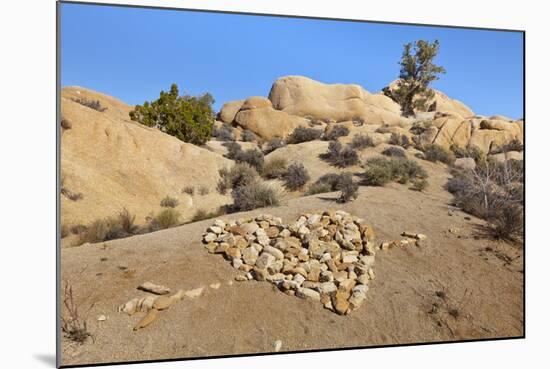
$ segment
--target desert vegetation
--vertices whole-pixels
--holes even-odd
[[[341,137],[348,136],[350,132],[350,130],[346,127],[342,125],[337,125],[328,132],[323,137],[325,140],[330,141],[336,140]]]
[[[286,173],[284,175],[284,179],[286,188],[292,191],[295,191],[303,188],[305,184],[309,181],[310,177],[308,172],[304,165],[300,163],[295,163],[290,165],[287,169]]]
[[[373,139],[369,135],[363,134],[357,134],[355,135],[354,135],[352,140],[349,145],[350,145],[350,147],[357,150],[361,150],[365,149],[369,147],[375,147],[376,145]]]
[[[213,131],[212,136],[217,138],[218,140],[223,141],[235,141],[235,137],[233,132],[233,128],[230,124],[226,123],[223,123],[221,127],[213,129]]]
[[[453,153],[439,145],[435,144],[429,144],[422,147],[424,154],[424,159],[433,162],[439,162],[444,163],[448,165],[452,165],[456,159]]]
[[[179,202],[177,198],[167,196],[161,200],[160,205],[161,207],[170,208],[174,208],[178,206],[179,204]]]
[[[434,95],[433,90],[429,88],[430,83],[438,79],[438,75],[446,71],[443,67],[435,65],[433,61],[439,50],[439,42],[437,40],[432,43],[423,40],[419,40],[412,43],[407,43],[404,47],[402,58],[400,62],[401,70],[395,88],[388,87],[383,89],[384,94],[392,99],[400,105],[404,116],[414,116],[415,110],[424,111],[428,110],[428,104]]]
[[[286,175],[287,171],[288,161],[283,157],[275,157],[277,158],[272,158],[264,163],[261,174],[264,178],[269,179],[273,179],[282,178]]]
[[[107,107],[102,106],[100,101],[98,100],[91,100],[84,98],[76,98],[72,100],[76,102],[79,104],[100,112],[103,112],[107,110]]]
[[[390,146],[382,151],[382,155],[384,155],[390,157],[395,157],[406,158],[406,154],[404,150],[402,148],[394,146]]]
[[[279,195],[274,189],[265,183],[260,181],[256,181],[252,183],[244,186],[238,187],[232,191],[233,205],[229,208],[233,211],[245,211],[265,207],[276,206],[280,204]]]
[[[61,318],[61,329],[65,336],[70,340],[79,344],[83,344],[88,338],[93,338],[92,334],[88,331],[86,319],[81,316],[78,306],[75,301],[72,286],[67,282],[65,282],[63,288],[63,295],[62,302],[63,312]]]
[[[342,168],[352,166],[358,164],[359,158],[356,149],[348,145],[344,146],[338,141],[331,141],[328,148],[327,152],[321,155],[321,158],[325,160],[335,166]]]
[[[312,128],[304,127],[297,127],[292,133],[286,140],[286,144],[297,144],[301,143],[320,139],[322,137],[323,133],[321,130]]]
[[[363,175],[363,184],[373,186],[382,186],[390,182],[396,182],[404,184],[428,178],[428,176],[425,170],[418,164],[411,160],[400,158],[395,158],[377,157],[366,160],[366,169]]]
[[[179,95],[179,91],[176,84],[172,84],[169,92],[161,91],[158,99],[151,102],[146,102],[142,105],[136,105],[134,110],[129,113],[131,119],[147,126],[156,128],[183,141],[198,145],[202,145],[211,137],[213,129],[213,124],[215,116],[212,106],[214,100],[212,96],[208,93],[199,96]]]
[[[264,150],[264,152],[266,155],[271,152],[275,151],[277,149],[285,146],[286,144],[285,140],[279,137],[274,137],[268,141]]]
[[[524,178],[523,161],[509,160],[501,163],[490,161],[485,161],[479,164],[472,170],[453,170],[454,177],[447,183],[447,188],[454,196],[455,203],[466,212],[487,220],[492,224],[491,232],[497,237],[505,239],[523,238],[524,190]]]
[[[406,149],[410,147],[411,146],[411,142],[409,138],[405,135],[404,134],[392,133],[388,142],[389,144],[396,145],[400,146]]]

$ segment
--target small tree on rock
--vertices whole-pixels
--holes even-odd
[[[212,133],[215,114],[212,108],[214,101],[213,97],[208,93],[198,96],[191,96],[187,95],[179,96],[178,88],[176,84],[172,84],[169,92],[161,91],[160,96],[157,100],[150,102],[146,102],[142,105],[136,105],[135,109],[129,113],[131,119],[150,127],[155,127],[168,134],[174,136],[183,141],[198,145],[202,145],[211,137]]]
[[[399,78],[395,87],[385,87],[383,91],[385,95],[391,98],[400,105],[404,116],[410,116],[414,114],[415,109],[422,111],[427,111],[427,103],[434,97],[434,92],[429,88],[429,84],[435,80],[439,79],[438,74],[445,73],[445,69],[432,63],[439,50],[439,43],[437,39],[432,43],[423,40],[419,40],[412,43],[408,43],[404,45],[404,49],[400,63],[401,68]]]

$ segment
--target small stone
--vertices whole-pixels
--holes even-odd
[[[342,261],[343,259],[343,263],[353,263],[357,261],[357,256],[355,255],[344,255]]]
[[[314,267],[313,269],[312,267],[307,276],[307,280],[315,282],[318,282],[320,277],[321,269],[318,267]]]
[[[427,238],[427,236],[423,234],[416,234],[416,237],[414,237],[418,240],[426,240]]]
[[[369,277],[367,274],[363,274],[363,275],[358,276],[356,280],[357,280],[357,282],[363,285],[368,285]]]
[[[235,279],[237,281],[244,281],[248,280],[246,276],[241,274],[240,274],[236,276]]]
[[[321,281],[319,282],[332,282],[334,281],[334,277],[332,272],[330,271],[323,271],[320,276],[319,280]]]
[[[159,295],[162,295],[170,293],[170,289],[167,287],[149,282],[145,282],[138,286],[138,290],[140,290],[148,292]]]
[[[217,239],[219,237],[214,233],[210,233],[209,231],[204,237],[204,241],[208,243],[213,241]]]
[[[220,243],[216,249],[215,248],[215,253],[225,253],[229,248],[229,244],[227,243]]]
[[[259,255],[259,252],[253,247],[248,247],[242,251],[242,257],[245,263],[249,265],[255,265]]]
[[[245,233],[246,234],[252,234],[257,231],[260,227],[259,226],[256,222],[251,222],[247,223],[244,223],[240,226]]]
[[[268,276],[268,273],[266,269],[255,267],[253,270],[255,279],[258,281],[265,281]]]
[[[373,269],[371,268],[369,268],[368,271],[368,275],[371,280],[375,279],[375,274]]]
[[[218,219],[214,221],[214,226],[216,226],[222,229],[224,229],[226,225],[225,222],[219,219]]]
[[[235,247],[230,247],[232,248],[228,248],[225,253],[227,257],[228,257],[231,259],[240,259],[241,257],[241,253],[240,249]]]
[[[300,274],[295,274],[293,278],[293,279],[299,286],[307,279],[304,277]]]
[[[268,246],[264,246],[263,251],[272,255],[278,260],[282,260],[284,259],[284,255],[282,251],[274,247],[267,245]]]
[[[279,229],[278,227],[270,226],[266,231],[266,235],[270,238],[276,238],[279,234]]]
[[[248,280],[252,280],[254,278],[252,274],[249,272],[248,271],[245,275]]]
[[[208,230],[216,234],[221,234],[222,232],[222,228],[215,226],[210,226]]]
[[[280,237],[286,238],[291,236],[291,232],[287,229],[283,229],[279,234]]]
[[[322,263],[324,263],[331,259],[331,254],[329,253],[324,253],[320,259],[318,260]]]
[[[308,288],[301,288],[301,287],[296,290],[296,296],[301,297],[299,298],[310,299],[320,301],[320,295],[318,292]]]
[[[385,251],[389,250],[390,246],[390,243],[388,242],[383,242],[382,244],[381,242],[380,249],[384,251]]]
[[[273,344],[274,350],[275,352],[279,352],[281,350],[282,346],[282,341],[280,340],[276,340]]]
[[[345,271],[337,271],[337,272],[332,274],[334,274],[334,279],[339,282],[341,282],[347,279],[348,275],[349,274]]]
[[[334,297],[332,300],[332,304],[334,308],[334,309],[338,314],[343,315],[347,313],[349,309],[349,303],[346,296],[341,294],[338,292],[333,295]]]
[[[408,231],[403,231],[401,235],[404,237],[412,238],[416,238],[416,233]]]
[[[205,246],[209,253],[214,253],[218,246],[218,243],[214,242],[210,242]]]
[[[234,258],[232,261],[232,265],[235,269],[239,269],[243,264],[243,263],[242,259],[238,258]]]
[[[210,284],[209,287],[213,289],[220,289],[218,288],[222,285],[219,283],[212,283],[214,284]]]
[[[202,294],[204,287],[200,287],[198,288],[186,291],[185,294],[186,297],[193,298],[199,297]]]
[[[295,267],[293,270],[293,274],[299,274],[303,276],[305,278],[307,278],[307,274],[306,270],[302,267]]]
[[[97,317],[97,321],[103,321],[107,320],[107,317],[104,315],[100,315],[98,316]]]
[[[415,241],[415,245],[420,248],[423,248],[427,246],[427,241],[424,239],[419,239]]]
[[[320,283],[317,289],[318,289],[319,292],[323,294],[329,294],[336,291],[338,289],[335,283],[331,282],[323,282],[325,283]]]
[[[162,310],[166,309],[171,306],[174,302],[174,299],[170,296],[159,296],[154,300],[153,304],[153,308],[157,310]]]
[[[274,256],[268,253],[263,252],[258,258],[256,262],[256,266],[261,269],[265,269],[271,265],[275,260]]]
[[[349,279],[345,279],[339,283],[338,288],[340,290],[348,292],[355,286],[356,282],[355,280]]]
[[[334,261],[334,260],[331,259],[327,261],[326,264],[331,272],[335,273],[338,272],[338,269]]]
[[[148,314],[143,317],[137,324],[134,328],[134,330],[137,330],[145,327],[152,323],[157,317],[157,309],[153,309],[148,312]]]

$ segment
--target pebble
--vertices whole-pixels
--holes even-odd
[[[275,352],[279,352],[281,350],[282,346],[282,341],[280,340],[276,340],[276,342],[275,340],[273,344],[274,350]]]

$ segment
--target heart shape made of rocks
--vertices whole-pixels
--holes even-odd
[[[328,309],[342,315],[358,308],[365,300],[370,280],[375,278],[373,267],[375,259],[374,230],[363,219],[355,217],[343,210],[304,214],[290,225],[283,224],[282,219],[266,214],[258,216],[253,219],[224,221],[218,219],[207,230],[202,238],[209,253],[223,254],[241,274],[236,277],[237,281],[255,280],[271,282],[286,294],[319,301]]]

